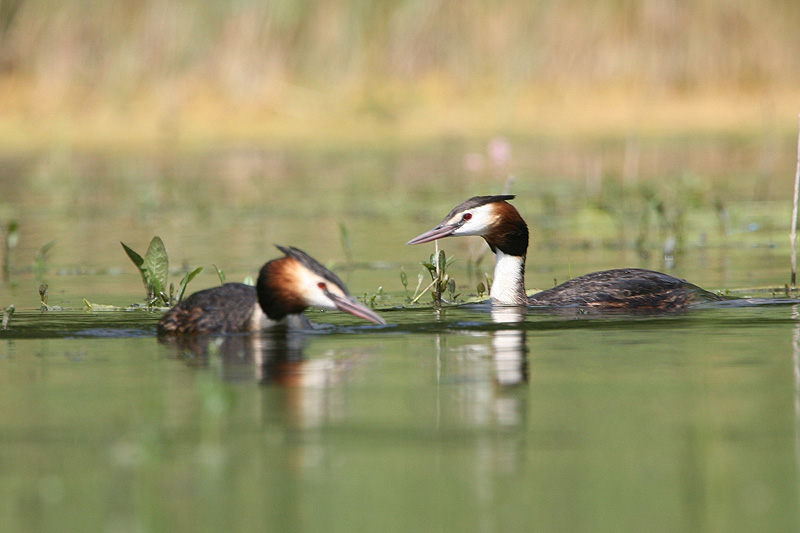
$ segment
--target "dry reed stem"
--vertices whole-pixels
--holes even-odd
[[[793,205],[792,216],[792,222],[790,234],[791,244],[791,286],[793,289],[796,285],[797,258],[796,249],[797,224],[798,214],[798,195],[800,191],[800,114],[798,120],[798,137],[797,160],[796,171],[794,185]]]

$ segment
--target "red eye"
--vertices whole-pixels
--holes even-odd
[[[326,284],[324,282],[320,282],[316,285],[321,289],[326,290]]]
[[[462,218],[462,219],[466,221],[466,220],[470,220],[472,218],[472,214],[470,213],[465,213]]]

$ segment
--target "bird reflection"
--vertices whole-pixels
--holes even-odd
[[[328,359],[310,360],[304,356],[306,337],[302,332],[287,328],[271,328],[273,329],[238,334],[187,336],[164,336],[159,339],[161,343],[172,346],[174,356],[192,366],[205,366],[218,365],[221,376],[225,381],[233,382],[254,381],[263,384],[291,386],[324,386],[339,379],[337,375],[344,365]]]
[[[528,383],[528,371],[526,333],[523,324],[526,314],[526,307],[494,306],[491,311],[492,324],[487,324],[481,331],[455,330],[437,338],[438,384],[446,386],[440,399],[440,420],[462,420],[470,425],[482,427],[493,426],[508,428],[523,426],[526,420],[527,396],[522,387]],[[447,338],[456,332],[482,340],[448,348]]]
[[[525,329],[520,328],[513,328],[509,329],[498,329],[492,333],[492,358],[494,366],[494,373],[497,384],[501,386],[509,386],[527,382],[528,378],[526,335]],[[495,324],[509,325],[520,324],[525,320],[527,308],[523,306],[492,306],[492,319]]]

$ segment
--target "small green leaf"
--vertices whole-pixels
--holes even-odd
[[[185,293],[186,288],[189,282],[191,282],[203,269],[203,267],[199,267],[194,270],[188,273],[182,278],[177,296],[177,301],[181,301]]]
[[[167,289],[167,283],[169,266],[168,255],[163,242],[160,237],[155,236],[151,241],[144,259],[144,265],[148,273],[151,277],[149,281],[156,294],[161,294]]]
[[[149,285],[147,271],[143,266],[144,260],[141,256],[125,244],[121,242],[120,243],[128,256],[140,272],[142,279],[143,284],[146,290],[149,290]]]
[[[215,265],[212,265],[216,272],[219,278],[221,284],[224,284],[226,278],[225,273],[214,264]]]
[[[141,269],[144,262],[144,259],[137,253],[126,245],[124,243],[120,242],[126,253],[138,269]]]

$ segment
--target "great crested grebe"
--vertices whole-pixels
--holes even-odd
[[[378,324],[387,324],[378,314],[355,300],[338,277],[306,253],[296,248],[277,246],[286,256],[268,262],[262,267],[255,287],[240,283],[227,283],[221,286],[200,291],[177,304],[162,317],[157,326],[158,334],[184,334],[227,333],[258,330],[276,325],[293,317],[300,318],[302,312],[309,307],[316,307],[328,310],[339,310]]]
[[[528,227],[516,208],[507,202],[516,196],[510,195],[476,196],[455,207],[438,226],[410,240],[407,244],[420,244],[451,236],[482,236],[496,255],[494,275],[490,295],[493,302],[502,305],[521,305],[562,307],[569,306],[598,308],[657,309],[681,309],[693,303],[722,300],[721,297],[685,281],[659,272],[635,268],[615,269],[596,272],[578,277],[552,288],[527,297],[524,278],[526,256],[528,245]]]

